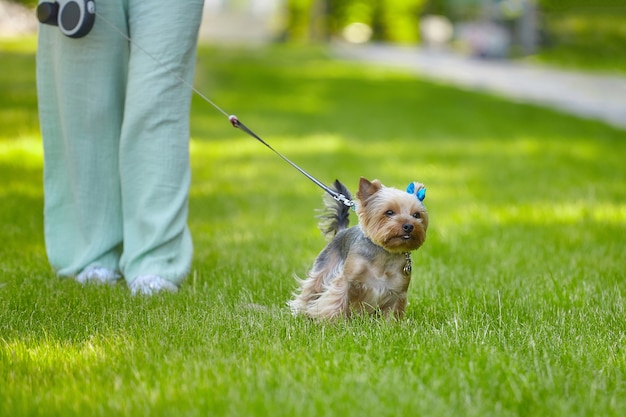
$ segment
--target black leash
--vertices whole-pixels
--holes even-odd
[[[234,115],[228,116],[229,120],[234,127],[242,130],[260,142],[286,162],[296,169],[321,188],[326,192],[334,199],[349,207],[353,207],[355,205],[354,201],[347,198],[347,197],[327,186],[294,163],[281,153],[274,149],[270,144],[265,141],[246,126]]]

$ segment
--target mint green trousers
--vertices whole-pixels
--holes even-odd
[[[191,83],[195,64],[198,31],[204,0],[96,0],[97,16],[91,32],[83,38],[71,39],[62,34],[57,27],[40,24],[37,57],[37,81],[40,121],[44,150],[44,235],[49,262],[60,276],[72,276],[89,267],[99,266],[120,272],[130,284],[138,275],[158,275],[178,285],[190,271],[193,249],[191,237],[187,225],[188,197],[191,178],[189,158],[189,118],[191,91],[173,73]],[[158,59],[159,63],[122,37],[111,23]]]

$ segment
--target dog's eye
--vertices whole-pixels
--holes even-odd
[[[415,212],[413,215],[413,217],[418,219],[421,218],[421,213],[419,212]]]
[[[385,215],[389,217],[394,215],[395,213],[391,210],[387,210],[385,213]]]

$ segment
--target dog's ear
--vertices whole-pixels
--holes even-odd
[[[357,193],[357,198],[361,201],[363,205],[366,205],[367,200],[377,192],[381,190],[383,186],[379,180],[374,180],[370,182],[370,181],[361,176],[359,184],[359,189]]]

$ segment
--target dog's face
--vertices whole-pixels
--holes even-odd
[[[361,227],[365,235],[376,244],[391,252],[408,252],[418,249],[425,241],[428,224],[428,217],[426,209],[422,203],[415,195],[389,187],[384,187],[378,180],[370,181],[362,177],[359,184],[359,190],[356,195],[359,202],[357,206],[357,213]]]

